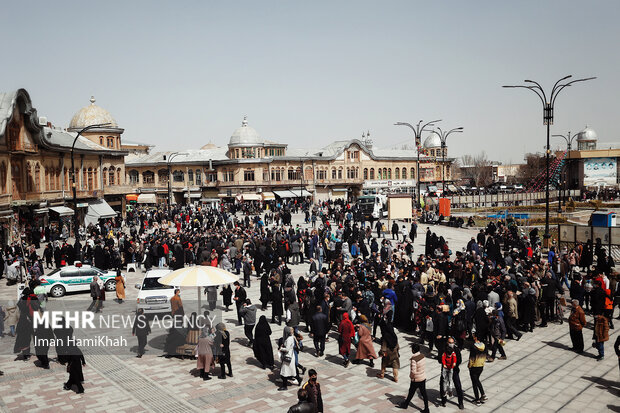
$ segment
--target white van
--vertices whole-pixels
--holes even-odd
[[[145,314],[170,313],[171,311],[170,299],[174,296],[174,291],[177,287],[159,284],[158,280],[172,271],[168,269],[154,269],[147,272],[144,277],[142,284],[136,284],[135,287],[139,289],[137,301],[137,309],[143,308]]]

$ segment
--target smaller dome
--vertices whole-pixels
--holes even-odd
[[[108,111],[96,105],[95,104],[95,99],[92,95],[90,99],[91,104],[79,110],[73,117],[69,125],[69,129],[80,129],[90,125],[99,124],[110,124],[105,126],[105,128],[117,128],[118,126],[116,122]]]
[[[215,143],[210,142],[200,148],[201,149],[205,150],[210,149],[214,149],[218,147],[214,144]]]
[[[425,148],[434,148],[441,147],[441,140],[439,136],[435,133],[433,133],[427,137],[424,141],[423,146]]]
[[[580,141],[592,141],[597,140],[597,133],[586,125],[585,129],[578,133],[578,137],[577,140]]]
[[[264,144],[260,136],[256,130],[248,125],[247,116],[245,116],[242,123],[242,126],[236,129],[231,136],[229,143],[229,146],[248,146],[259,145]]]

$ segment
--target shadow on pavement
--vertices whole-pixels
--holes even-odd
[[[580,378],[585,379],[597,384],[597,388],[604,390],[608,390],[611,393],[620,396],[620,382],[615,381],[606,379],[600,377],[592,376],[583,376]],[[620,407],[619,410],[614,411],[620,411]]]

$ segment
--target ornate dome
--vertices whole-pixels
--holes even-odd
[[[586,125],[585,129],[578,133],[577,141],[592,141],[597,140],[597,136],[596,132],[592,129],[591,129]]]
[[[425,148],[436,148],[441,147],[441,140],[439,136],[435,133],[433,133],[427,137],[424,141],[423,146]]]
[[[242,123],[242,126],[236,129],[231,136],[229,143],[229,146],[251,146],[264,144],[263,143],[260,136],[256,130],[248,125],[247,116],[245,116]]]
[[[93,124],[104,124],[109,123],[103,128],[119,128],[116,122],[108,111],[96,105],[95,104],[95,98],[91,96],[90,100],[91,104],[79,110],[73,117],[69,125],[69,129],[80,129]]]

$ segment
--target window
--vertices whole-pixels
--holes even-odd
[[[194,181],[193,177],[194,177],[192,168],[191,170],[190,168],[188,171],[188,179],[189,185],[193,185],[193,181]]]
[[[40,177],[41,173],[40,170],[40,166],[38,162],[37,162],[35,167],[34,170],[34,191],[37,192],[41,192],[41,188]]]
[[[135,185],[139,183],[139,172],[136,170],[130,170],[129,173],[129,183]]]
[[[108,185],[107,181],[108,177],[108,171],[107,167],[104,167],[102,172],[103,174],[103,184],[104,186]]]
[[[0,165],[0,190],[4,193],[6,193],[6,186],[7,172],[7,168],[5,162],[3,161]]]
[[[410,169],[410,178],[412,179],[416,179],[416,176],[415,170],[412,166]],[[419,175],[417,178],[418,179],[419,179]]]
[[[104,140],[103,136],[100,136],[99,138],[99,142],[102,147],[104,144]]]
[[[395,173],[394,178],[396,179],[400,179],[400,172],[399,168],[395,168]]]
[[[255,177],[254,170],[250,169],[244,171],[244,181],[254,181],[255,179]]]
[[[364,168],[363,173],[363,179],[366,180],[368,179],[368,168]]]
[[[143,184],[153,184],[154,182],[154,174],[152,171],[148,171],[143,172],[142,176],[143,182]]]
[[[206,175],[206,180],[209,182],[216,182],[217,180],[217,172],[215,171],[209,171]]]
[[[107,147],[110,148],[114,148],[114,137],[107,136]]]
[[[370,178],[371,180],[375,179],[375,172],[374,168],[371,168],[370,171]]]
[[[158,172],[158,179],[160,184],[167,184],[169,180],[169,176],[168,171],[164,169],[160,169]]]
[[[342,179],[343,174],[343,170],[342,167],[338,169],[338,179]]]
[[[327,170],[321,169],[322,170],[317,170],[317,179],[319,180],[323,180],[327,179]]]
[[[300,180],[301,178],[301,168],[293,169],[292,167],[288,169],[288,180]]]
[[[234,181],[234,172],[235,171],[231,170],[224,169],[223,172],[224,182],[230,182]]]
[[[269,181],[270,175],[270,171],[267,169],[263,169],[263,181]]]
[[[108,181],[108,185],[111,186],[115,185],[115,179],[116,175],[115,172],[116,172],[114,167],[113,166],[109,168],[109,170],[108,177],[109,175]]]
[[[407,170],[404,166],[402,169],[402,179],[407,179]]]
[[[201,185],[202,181],[201,169],[196,169],[195,173],[195,177],[196,183],[197,185]]]
[[[84,168],[82,170],[82,177],[81,186],[83,190],[87,190],[87,170],[88,169]]]
[[[234,157],[238,159],[239,157],[239,149],[235,149],[235,155]]]
[[[332,174],[331,178],[333,179],[336,179],[337,175],[336,169],[334,168],[332,168],[332,173],[331,176]]]
[[[390,167],[388,170],[388,178],[386,179],[392,179],[392,170]]]
[[[355,161],[359,159],[359,151],[350,151],[348,152],[349,156],[349,159],[353,161]]]
[[[283,177],[283,170],[279,168],[273,168],[275,169],[271,169],[271,180],[274,181],[281,181]]]
[[[175,170],[173,173],[173,182],[184,182],[185,178],[184,179],[184,174],[183,172],[179,170]]]
[[[87,171],[87,188],[88,190],[92,190],[94,187],[94,181],[93,168],[91,167],[89,167]]]

